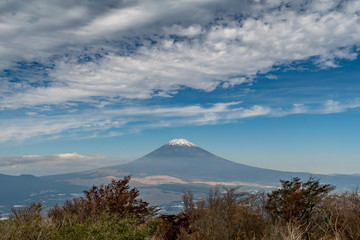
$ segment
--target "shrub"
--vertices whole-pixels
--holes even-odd
[[[294,178],[290,181],[284,180],[280,180],[282,185],[280,189],[273,191],[269,193],[265,208],[273,219],[288,222],[293,222],[310,223],[317,207],[323,198],[329,194],[335,187],[328,184],[323,185],[319,183],[319,180],[312,178],[305,182],[301,182],[299,178]]]
[[[48,217],[54,221],[59,228],[64,224],[80,223],[84,222],[86,218],[96,218],[103,215],[115,215],[119,218],[133,218],[140,222],[144,222],[151,217],[155,215],[156,211],[156,207],[148,207],[148,203],[142,200],[137,198],[139,195],[139,191],[135,188],[130,189],[128,184],[130,179],[129,175],[118,181],[114,180],[108,185],[101,185],[100,187],[94,186],[88,191],[84,191],[85,197],[77,198],[71,201],[66,201],[61,208],[57,205],[48,211]]]
[[[8,220],[0,221],[0,239],[9,240],[29,239],[45,240],[50,239],[55,229],[53,227],[50,223],[42,218],[41,213],[42,207],[41,203],[36,204],[32,203],[31,205],[23,208],[17,209],[12,209],[12,215],[10,215]]]
[[[334,194],[327,197],[323,200],[323,203],[319,210],[321,219],[321,224],[318,225],[323,231],[323,233],[336,239],[360,239],[360,197],[359,192],[355,191],[353,192],[348,192],[341,194]]]
[[[207,198],[199,201],[195,204],[191,200],[193,194],[185,193],[183,197],[185,203],[185,211],[190,217],[190,224],[191,232],[183,231],[179,236],[180,239],[207,239],[212,240],[243,239],[251,239],[260,238],[264,235],[265,223],[262,209],[258,202],[262,198],[262,194],[252,195],[245,192],[238,191],[238,188],[225,188],[225,192],[221,192],[219,188],[215,188],[210,190]]]
[[[163,232],[161,236],[163,238],[161,239],[169,240],[178,239],[178,238],[181,233],[184,234],[191,234],[192,230],[190,226],[191,222],[191,219],[189,215],[185,213],[179,213],[181,214],[173,215],[161,215],[159,218],[163,220],[162,228]]]
[[[42,220],[41,212],[42,208],[42,204],[40,203],[32,203],[31,205],[23,208],[15,209],[13,207],[12,212],[14,214],[10,215],[9,220],[12,221],[19,223],[39,222],[40,221]]]
[[[265,208],[271,219],[277,222],[282,222],[292,227],[293,229],[298,228],[302,230],[307,238],[315,239],[318,232],[318,211],[323,199],[336,187],[328,184],[320,184],[319,180],[310,177],[306,182],[301,182],[299,178],[294,178],[291,180],[280,180],[282,185],[280,189],[273,191],[267,195],[268,197]]]

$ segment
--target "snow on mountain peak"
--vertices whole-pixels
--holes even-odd
[[[196,145],[190,142],[185,139],[174,139],[170,141],[166,144],[168,145],[177,146],[185,146],[192,147],[196,146]]]

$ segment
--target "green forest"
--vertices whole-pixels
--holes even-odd
[[[262,192],[252,193],[236,188],[215,187],[209,190],[209,194],[201,199],[194,199],[192,192],[183,192],[183,211],[175,215],[159,215],[157,206],[151,206],[145,201],[139,198],[139,191],[129,186],[130,177],[126,176],[122,179],[112,181],[109,185],[93,186],[90,190],[84,191],[84,196],[67,201],[61,205],[56,205],[43,214],[41,203],[34,203],[24,208],[14,209],[8,219],[0,221],[0,239],[11,239],[15,240],[28,239],[40,240],[44,239],[83,240],[100,239],[143,240],[170,240],[174,239],[195,240],[254,240],[258,239],[281,240],[293,240],[312,239],[316,240],[345,239],[360,239],[360,196],[357,191],[341,193],[334,192],[335,186],[320,183],[319,179],[311,178],[302,182],[300,178],[280,181],[280,187],[268,193]]]

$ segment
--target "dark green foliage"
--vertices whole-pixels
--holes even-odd
[[[98,219],[88,218],[85,222],[72,225],[68,224],[64,226],[54,235],[54,239],[64,240],[73,239],[81,240],[84,239],[93,239],[116,240],[143,240],[150,237],[155,235],[158,231],[158,229],[161,224],[161,220],[150,220],[143,224],[139,224],[135,219],[121,219],[115,216],[102,216]]]
[[[71,240],[83,240],[97,239],[108,240],[140,240],[149,239],[155,236],[160,232],[159,228],[162,223],[161,219],[151,220],[141,224],[134,219],[121,219],[115,216],[101,216],[97,219],[91,218],[86,219],[83,223],[71,224],[64,224],[61,228],[57,229],[51,222],[44,219],[40,221],[34,219],[31,221],[27,220],[27,222],[4,221],[0,222],[0,239],[3,240]]]

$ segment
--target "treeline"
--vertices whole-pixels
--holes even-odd
[[[138,198],[139,190],[129,187],[130,176],[120,180],[84,191],[84,197],[67,201],[62,205],[57,205],[50,209],[45,218],[41,213],[41,204],[33,204],[22,209],[14,210],[8,219],[0,222],[0,239],[12,239],[16,240],[25,239],[85,239],[107,239],[136,240],[140,239],[159,240],[163,239],[168,240],[176,239],[193,240],[246,240],[267,239],[271,240],[284,239],[298,240],[307,239],[322,240],[339,239],[360,239],[360,196],[357,191],[339,194],[332,192],[335,187],[327,184],[320,184],[319,180],[312,178],[302,182],[298,177],[290,180],[281,180],[281,187],[269,193],[260,192],[255,194],[242,191],[238,188],[211,188],[208,196],[200,200],[194,201],[192,192],[183,193],[184,210],[176,215],[157,215],[157,207],[152,207],[146,202]]]

